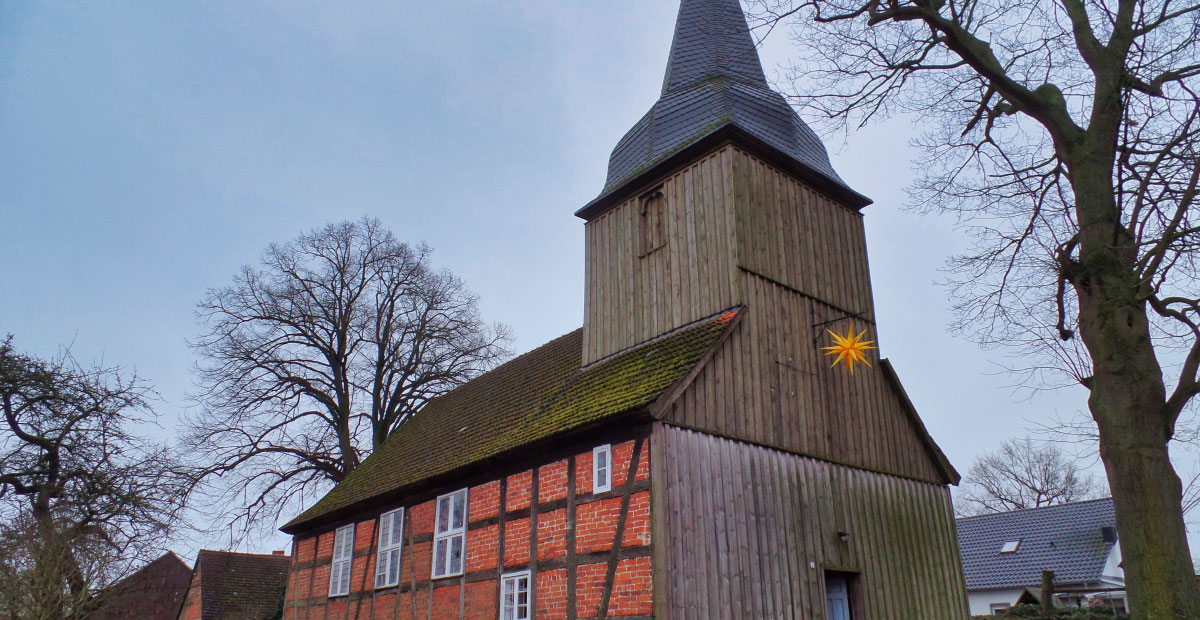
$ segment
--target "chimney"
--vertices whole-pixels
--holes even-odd
[[[1101,528],[1102,539],[1106,543],[1112,543],[1116,542],[1117,538],[1117,533],[1115,527],[1110,526],[1106,526]]]
[[[278,556],[282,556],[286,554],[284,550],[273,550],[272,555]]]

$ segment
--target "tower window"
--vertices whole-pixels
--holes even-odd
[[[639,256],[645,256],[662,247],[666,244],[666,202],[665,195],[660,187],[645,194],[640,198],[639,213]]]

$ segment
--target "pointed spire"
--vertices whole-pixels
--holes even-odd
[[[764,88],[768,87],[758,54],[746,20],[738,0],[682,0],[662,90],[663,95],[692,85],[698,81],[715,78],[724,78]]]
[[[696,156],[687,147],[711,143],[705,139],[734,139],[788,165],[818,188],[853,206],[865,206],[871,200],[849,189],[833,169],[822,141],[799,117],[783,97],[769,87],[739,0],[682,0],[661,95],[653,107],[623,137],[610,156],[607,180],[600,196],[577,212],[581,217],[599,212],[620,189],[640,183],[643,177],[681,157]]]

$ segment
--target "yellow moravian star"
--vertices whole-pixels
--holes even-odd
[[[843,363],[853,375],[855,362],[859,362],[871,367],[864,354],[866,350],[876,349],[873,345],[875,341],[864,341],[865,329],[855,335],[851,327],[845,336],[840,335],[829,330],[827,331],[833,339],[836,344],[832,346],[823,347],[827,355],[837,355],[831,367]]]

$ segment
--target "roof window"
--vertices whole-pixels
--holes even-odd
[[[1008,541],[1003,544],[1000,550],[1000,553],[1012,553],[1016,552],[1020,544],[1021,540],[1014,540],[1012,541]]]

